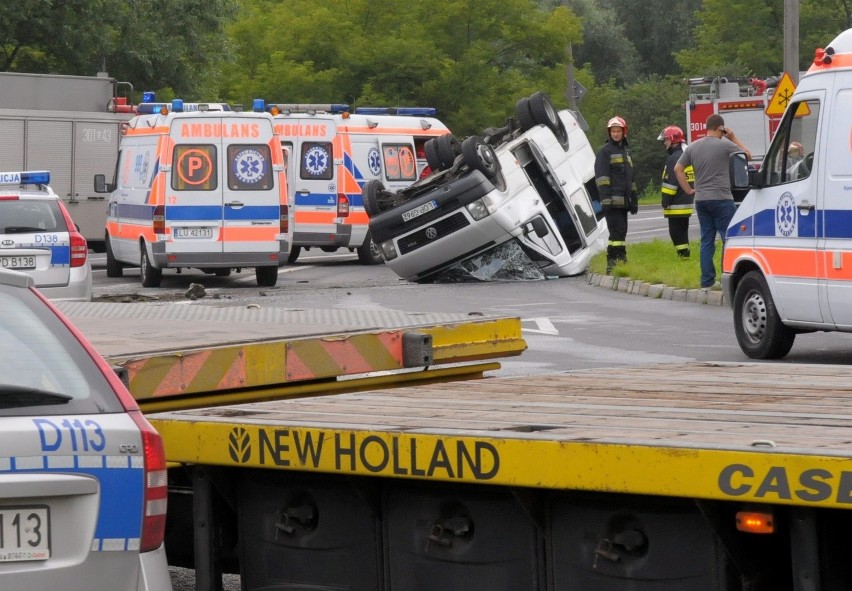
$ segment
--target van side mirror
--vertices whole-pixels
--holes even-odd
[[[729,172],[731,187],[733,189],[744,189],[749,187],[749,171],[747,158],[744,152],[735,152],[730,155],[729,162]]]
[[[110,184],[106,183],[105,176],[104,174],[96,174],[94,177],[94,189],[95,193],[108,193],[113,191],[114,187]]]

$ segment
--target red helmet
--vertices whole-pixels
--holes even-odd
[[[681,128],[677,126],[672,125],[664,128],[657,139],[661,141],[668,139],[673,144],[677,144],[685,142],[685,137]]]
[[[607,123],[607,129],[614,127],[622,127],[625,138],[627,136],[628,128],[626,121],[622,117],[618,116],[613,116]]]

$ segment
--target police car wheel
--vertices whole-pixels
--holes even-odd
[[[455,161],[456,156],[461,153],[461,148],[457,139],[454,135],[450,133],[434,138],[436,149],[441,165],[440,170],[445,170],[451,168]]]
[[[525,132],[535,127],[537,124],[530,109],[530,100],[528,96],[517,101],[516,106],[516,118],[522,131]]]
[[[255,268],[257,284],[261,287],[273,287],[276,285],[278,278],[278,266],[263,266]]]
[[[465,163],[473,170],[478,170],[484,174],[488,179],[492,179],[497,176],[501,169],[500,163],[493,148],[481,138],[476,136],[470,136],[463,141],[462,146],[462,155]]]
[[[300,246],[291,246],[290,251],[288,255],[287,262],[291,264],[296,262],[302,250]]]
[[[106,271],[107,277],[112,278],[123,277],[123,265],[115,259],[110,243],[108,235],[105,239],[106,261]]]
[[[784,357],[792,347],[797,333],[782,323],[765,279],[759,271],[751,271],[742,278],[735,292],[733,305],[735,334],[742,351],[750,358],[761,359],[779,359]]]
[[[529,110],[534,121],[538,124],[544,125],[550,129],[562,145],[567,148],[568,138],[567,132],[550,99],[546,93],[542,92],[537,92],[529,97]]]
[[[379,246],[374,242],[370,233],[368,231],[364,242],[357,250],[359,262],[364,265],[373,265],[381,263],[383,260]]]
[[[142,242],[141,247],[140,271],[141,283],[143,287],[160,287],[162,276],[162,271],[152,266],[148,256],[146,245]]]

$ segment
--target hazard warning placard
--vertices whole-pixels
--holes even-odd
[[[795,90],[795,85],[789,74],[785,72],[782,76],[764,112],[769,116],[781,116],[785,111],[792,97]]]

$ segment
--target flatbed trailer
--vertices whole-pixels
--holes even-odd
[[[852,386],[846,366],[737,363],[695,363],[582,371],[516,378],[490,378],[155,413],[148,416],[166,440],[168,458],[184,465],[193,489],[197,589],[221,589],[221,572],[238,565],[244,589],[614,590],[847,590],[852,588],[852,541]]]

